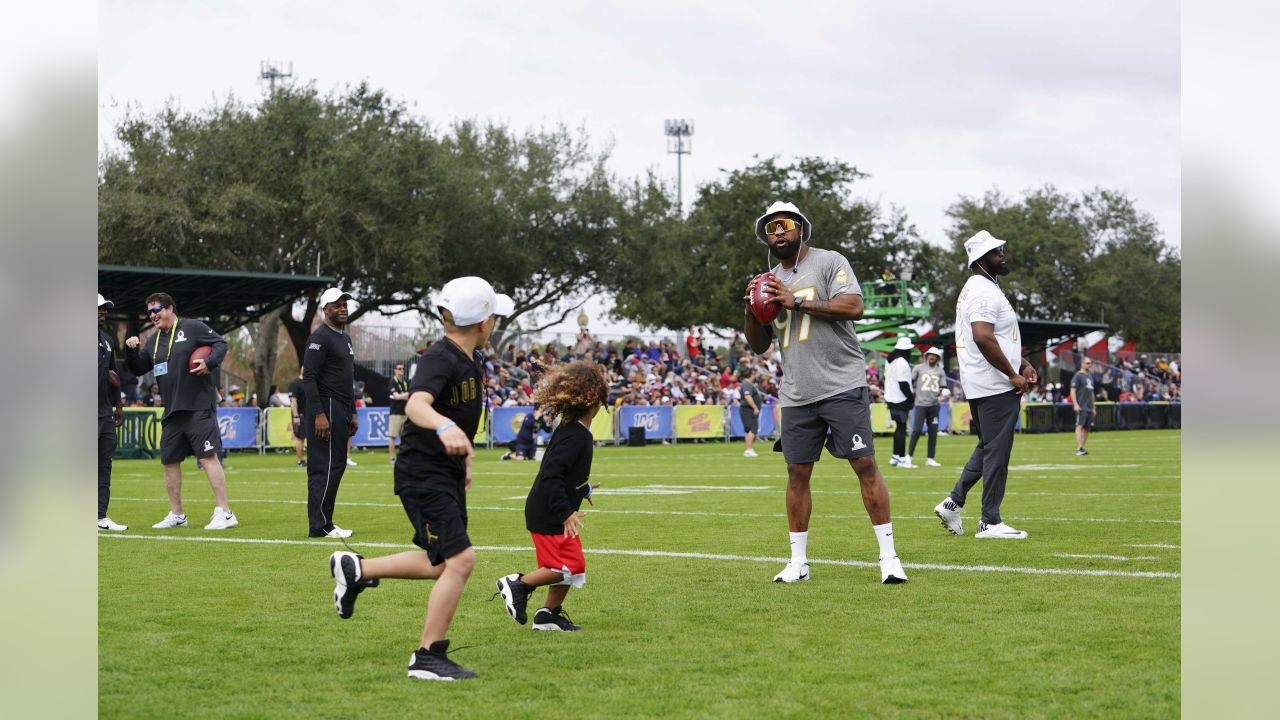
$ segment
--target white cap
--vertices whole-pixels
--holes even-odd
[[[932,347],[926,351],[926,355],[931,354],[937,355],[940,359],[943,355],[943,350],[937,347]]]
[[[965,242],[964,246],[968,259],[968,266],[972,266],[974,262],[986,255],[989,252],[1004,245],[1005,241],[995,238],[987,230],[981,230]]]
[[[899,336],[893,348],[895,350],[910,350],[914,348],[914,344],[910,338],[906,336]]]
[[[97,307],[101,308],[101,307],[105,306],[109,308],[113,308],[115,304],[111,301],[107,300],[99,293],[97,295],[97,300],[98,302]]]
[[[781,213],[788,213],[796,216],[802,221],[801,240],[807,242],[811,237],[811,223],[798,209],[793,203],[782,201],[776,201],[769,206],[764,215],[757,219],[755,225],[755,234],[758,240],[767,244],[767,238],[764,232],[764,226],[767,219],[773,215]]]
[[[490,283],[479,277],[467,276],[448,281],[442,289],[437,305],[450,311],[455,325],[462,327],[473,325],[482,321],[492,315],[510,316],[514,310],[514,302],[508,295],[496,293]]]
[[[329,288],[323,292],[319,299],[319,303],[321,307],[325,306],[343,299],[352,299],[351,294],[338,288]]]

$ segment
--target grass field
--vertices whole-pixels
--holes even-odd
[[[772,584],[788,553],[780,454],[743,459],[741,443],[596,449],[593,480],[603,482],[584,532],[589,581],[570,593],[565,609],[585,629],[577,634],[536,633],[515,624],[490,596],[497,576],[534,568],[521,508],[537,464],[499,462],[497,451],[480,451],[468,503],[479,560],[450,631],[458,661],[480,675],[466,683],[425,683],[406,679],[405,666],[420,634],[430,582],[390,581],[361,595],[354,618],[342,622],[333,611],[327,557],[340,543],[306,538],[305,477],[290,455],[233,455],[227,462],[231,501],[242,525],[225,532],[203,531],[213,504],[205,478],[188,462],[185,492],[191,529],[151,530],[167,511],[158,461],[116,462],[110,516],[131,528],[121,535],[99,534],[99,707],[102,718],[209,717],[478,717],[1172,717],[1180,712],[1180,434],[1177,430],[1097,433],[1086,457],[1076,457],[1068,434],[1017,437],[1004,510],[1006,521],[1031,533],[1027,542],[976,540],[977,494],[965,512],[965,537],[948,536],[930,512],[954,482],[974,438],[940,437],[939,468],[883,469],[891,492],[897,546],[911,580],[906,585],[880,586],[875,544],[849,466],[826,455],[816,468],[809,548],[813,580],[795,585]],[[357,531],[352,546],[368,557],[408,547],[411,530],[393,493],[385,452],[368,451],[346,472],[334,520]],[[877,437],[883,461],[891,441]]]

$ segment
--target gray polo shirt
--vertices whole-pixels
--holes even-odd
[[[1077,372],[1072,379],[1072,388],[1075,394],[1076,404],[1083,409],[1092,409],[1094,406],[1095,393],[1093,376],[1087,372]]]

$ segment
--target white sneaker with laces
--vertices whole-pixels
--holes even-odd
[[[102,530],[121,531],[127,530],[127,526],[118,524],[113,521],[108,517],[104,517],[97,521],[97,528]]]
[[[809,580],[810,578],[808,563],[796,563],[788,562],[784,569],[774,577],[773,582],[790,583]]]
[[[1002,522],[994,525],[989,525],[985,523],[980,523],[979,530],[974,537],[981,538],[1014,539],[1026,539],[1028,536],[1027,532],[1018,530]]]
[[[943,526],[953,535],[963,535],[963,528],[961,516],[961,507],[958,505],[948,496],[934,508],[934,513],[941,521]]]
[[[899,463],[899,457],[895,455],[891,455],[890,464],[892,466],[897,466]]]
[[[904,456],[900,458],[897,466],[902,469],[915,469],[920,467],[913,464],[910,456]]]
[[[180,515],[176,515],[171,512],[169,512],[162,521],[153,525],[152,529],[162,529],[174,527],[188,527],[188,522],[186,514]]]
[[[895,584],[907,582],[907,577],[898,556],[895,556],[883,557],[879,559],[879,563],[881,571],[883,584]]]
[[[352,459],[349,456],[347,459],[347,465],[351,467],[357,466],[357,462]]]
[[[204,529],[209,530],[221,530],[230,528],[238,525],[238,520],[232,511],[216,508],[212,515],[210,522],[206,525]]]
[[[353,531],[348,529],[344,529],[335,525],[325,536],[329,538],[348,538],[352,536]]]
[[[753,458],[758,457],[758,453],[752,449],[750,449],[743,452],[744,457]]]
[[[926,466],[931,467],[942,467],[941,463],[938,462],[932,458],[928,458],[926,461]]]

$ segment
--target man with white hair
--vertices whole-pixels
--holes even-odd
[[[1016,425],[1021,408],[1020,397],[1038,379],[1035,371],[1022,355],[1017,313],[1003,293],[996,278],[1010,273],[1003,248],[1005,243],[982,230],[966,241],[964,246],[972,274],[958,297],[955,333],[961,385],[970,404],[973,429],[980,439],[953,490],[934,510],[945,528],[954,535],[963,535],[961,515],[969,490],[982,478],[983,482],[981,520],[976,538],[1025,539],[1028,534],[1004,523],[1000,514]]]

